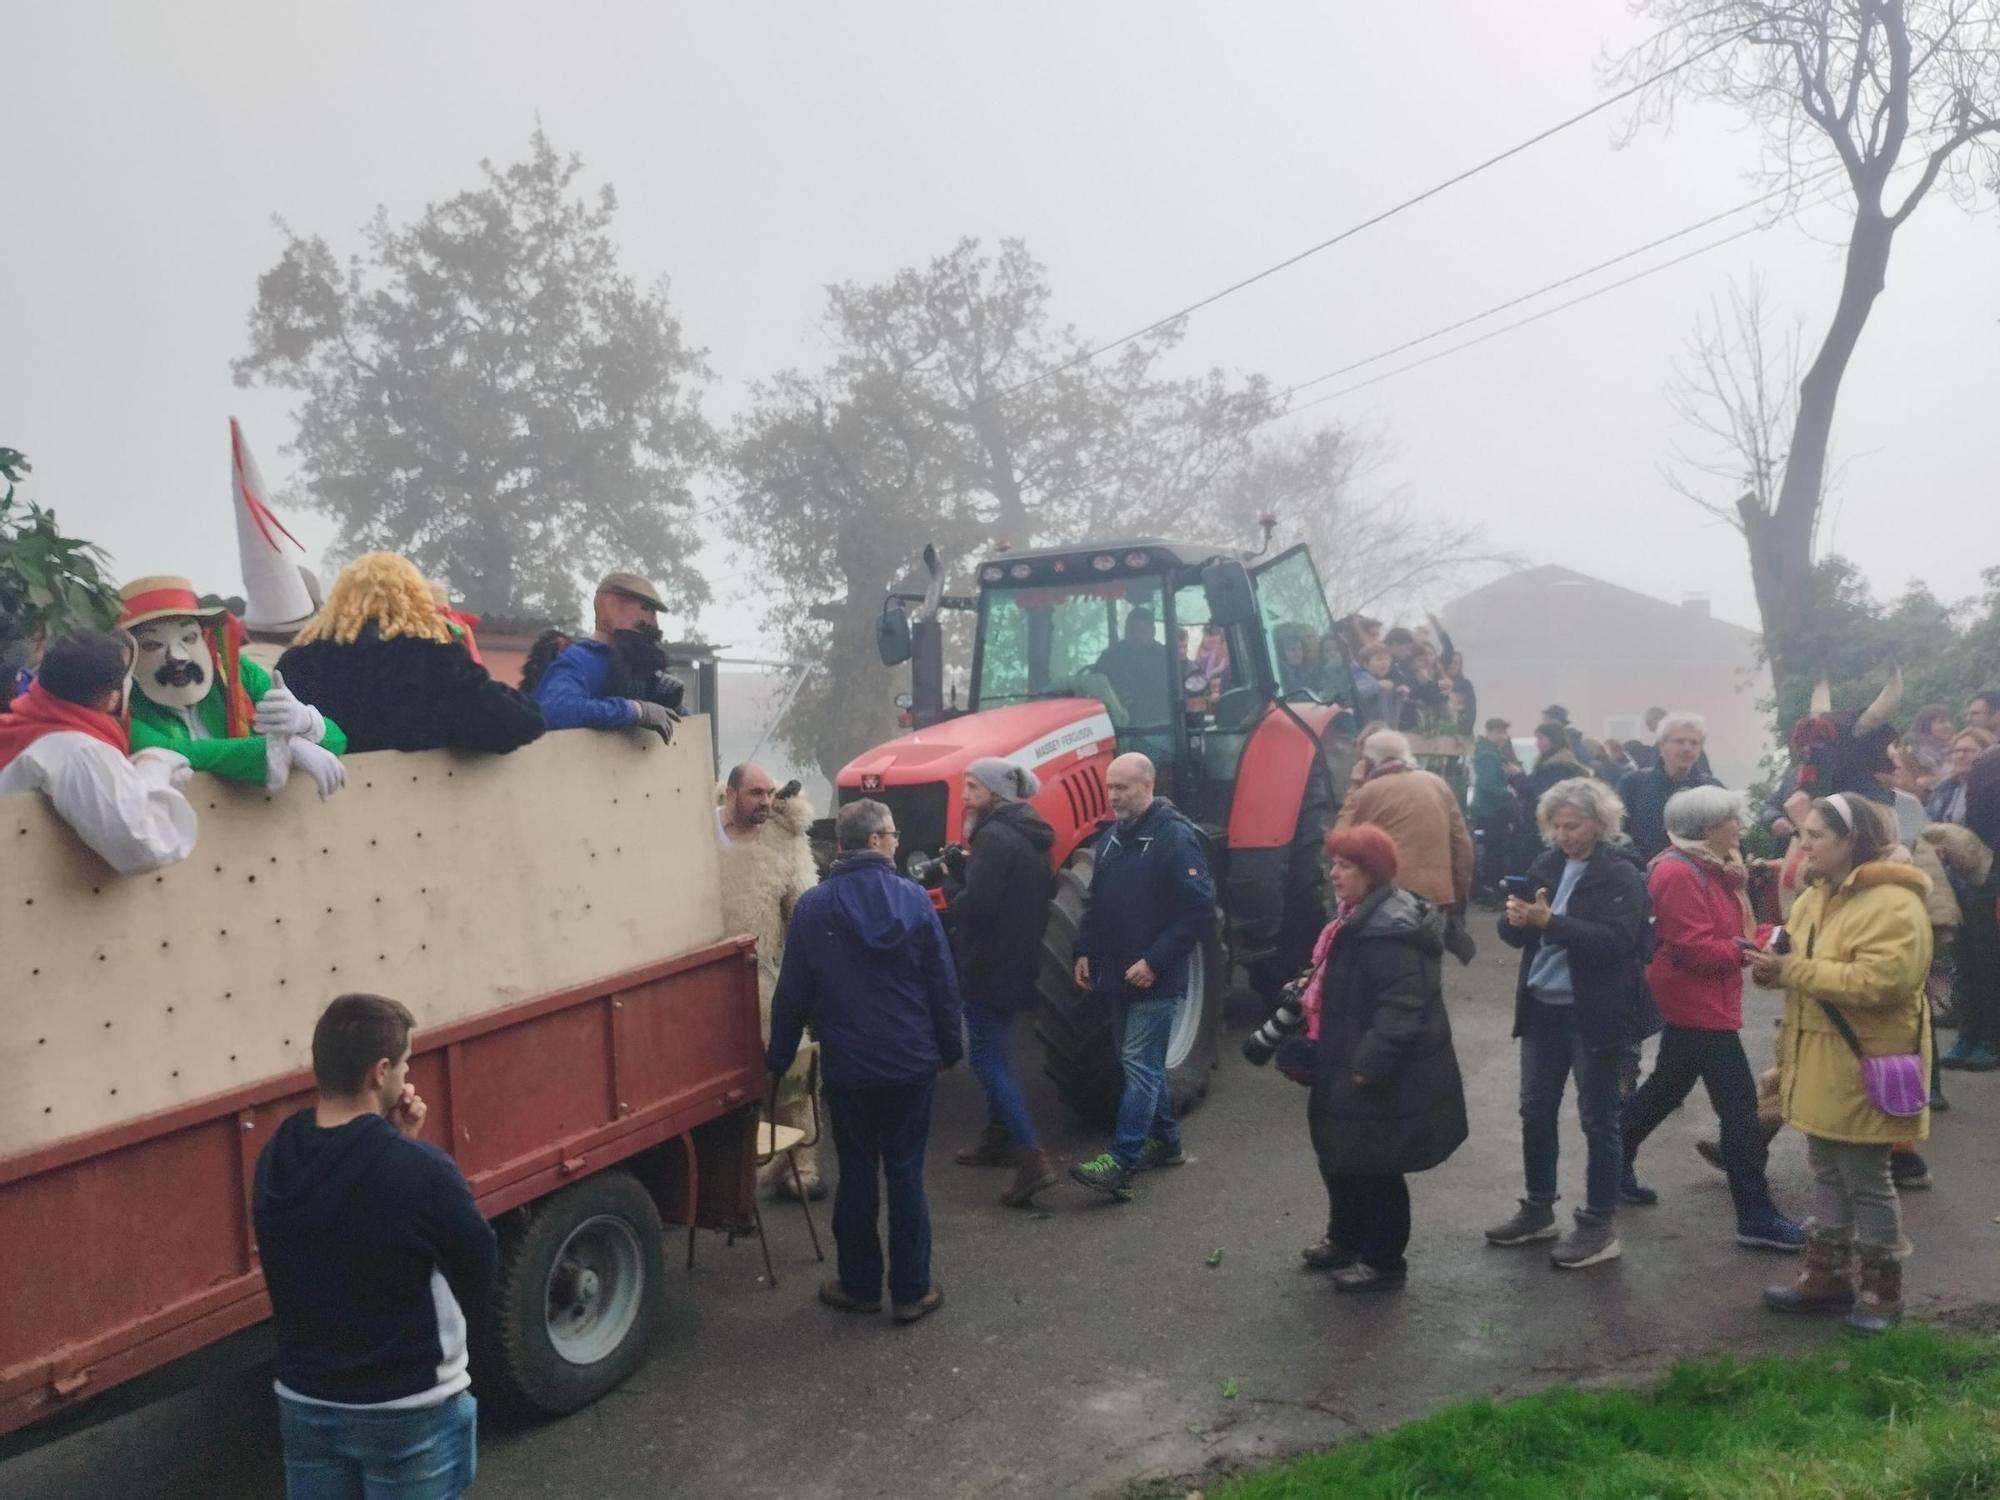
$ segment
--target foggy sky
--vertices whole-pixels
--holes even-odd
[[[1060,315],[1102,339],[1131,329],[1328,235],[1594,101],[1599,53],[1636,33],[1612,0],[1458,1],[1405,6],[1121,4],[676,5],[87,3],[14,7],[0,108],[0,176],[9,198],[0,249],[0,437],[37,465],[28,493],[114,553],[119,576],[178,571],[221,593],[239,589],[227,484],[226,415],[236,412],[274,490],[290,483],[288,399],[230,384],[256,282],[281,249],[272,214],[348,253],[378,203],[399,220],[475,182],[478,159],[518,160],[536,123],[619,192],[623,267],[641,281],[671,275],[673,307],[718,374],[706,409],[726,421],[755,377],[824,357],[815,327],[828,281],[877,279],[948,249],[959,235],[1020,236],[1048,266]],[[1838,287],[1838,215],[1822,210],[1476,349],[1288,420],[1353,422],[1382,433],[1392,456],[1379,477],[1435,511],[1479,516],[1500,544],[1670,599],[1705,590],[1723,617],[1756,621],[1740,539],[1665,491],[1656,471],[1677,431],[1661,393],[1697,311],[1752,268],[1816,339]],[[1609,114],[1194,318],[1176,372],[1219,364],[1288,384],[1373,353],[1752,197],[1753,139],[1720,109],[1616,151]],[[1852,468],[1822,545],[1854,557],[1883,592],[1920,577],[1947,600],[1970,593],[2000,551],[1992,421],[2000,374],[2000,226],[1937,196],[1900,235],[1884,295],[1845,386],[1835,441]],[[741,560],[715,552],[722,601],[702,619],[713,637],[752,646],[759,622]],[[291,507],[284,518],[316,552],[332,538],[331,522]]]

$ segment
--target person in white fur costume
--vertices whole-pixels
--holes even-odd
[[[815,811],[803,795],[780,798],[770,773],[754,763],[734,766],[718,793],[716,828],[721,857],[721,896],[727,930],[754,936],[757,946],[760,1013],[764,1042],[769,1045],[772,997],[783,957],[786,936],[798,897],[818,882],[808,834]],[[777,1123],[812,1131],[812,1104],[803,1087],[803,1064],[797,1064],[780,1089],[775,1109]],[[825,1198],[815,1150],[800,1153],[800,1179],[809,1198]],[[789,1173],[776,1161],[760,1173],[760,1185],[780,1194],[795,1192]]]

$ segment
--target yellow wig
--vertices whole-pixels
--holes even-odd
[[[327,638],[341,644],[352,644],[367,624],[373,622],[381,639],[408,637],[448,644],[454,640],[447,623],[439,614],[423,574],[407,559],[389,552],[371,552],[354,559],[337,576],[321,608],[294,638],[299,645]]]

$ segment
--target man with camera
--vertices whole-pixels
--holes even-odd
[[[652,583],[634,573],[615,572],[600,581],[594,599],[594,636],[574,643],[549,666],[536,686],[535,697],[549,729],[642,727],[658,733],[664,742],[670,742],[684,689],[667,672],[657,615],[665,607]]]
[[[1111,1150],[1069,1171],[1078,1183],[1122,1201],[1131,1201],[1134,1172],[1185,1162],[1165,1065],[1175,1015],[1187,991],[1190,967],[1215,916],[1215,890],[1198,831],[1170,802],[1155,795],[1155,766],[1145,755],[1129,752],[1114,759],[1107,773],[1107,793],[1117,822],[1097,840],[1091,895],[1076,946],[1075,983],[1111,1004],[1114,1034],[1123,1067],[1124,1085]]]
[[[727,930],[756,938],[760,1010],[765,1042],[770,1040],[772,998],[783,961],[786,938],[798,900],[817,883],[818,875],[808,836],[814,810],[795,781],[780,790],[766,768],[750,763],[733,766],[719,791],[716,817],[723,915]],[[761,1185],[778,1194],[795,1194],[801,1189],[815,1202],[825,1196],[814,1148],[802,1152],[797,1183],[781,1161],[772,1161],[761,1172]],[[777,1124],[799,1127],[813,1137],[813,1100],[804,1087],[804,1076],[796,1070],[784,1079],[772,1108]]]
[[[1049,854],[1055,838],[1050,825],[1027,803],[1041,788],[1033,773],[1002,758],[982,758],[969,765],[963,780],[968,848],[948,854],[945,862],[970,1063],[986,1096],[990,1118],[983,1139],[955,1154],[961,1166],[1015,1166],[1015,1180],[999,1197],[1004,1206],[1029,1207],[1035,1193],[1056,1184],[1056,1174],[1040,1141],[1012,1065],[1010,1028],[1015,1015],[1032,1014],[1039,1002],[1035,986],[1050,887]]]

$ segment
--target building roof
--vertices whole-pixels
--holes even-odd
[[[1475,621],[1488,632],[1503,618],[1517,618],[1525,629],[1543,630],[1551,615],[1588,618],[1590,634],[1601,644],[1612,644],[1603,635],[1631,637],[1650,642],[1662,635],[1674,637],[1685,647],[1698,644],[1733,655],[1758,649],[1761,632],[1710,615],[1705,595],[1692,596],[1689,602],[1676,604],[1558,565],[1542,565],[1503,576],[1452,601],[1442,612],[1448,624],[1463,622],[1469,633]]]

